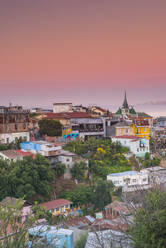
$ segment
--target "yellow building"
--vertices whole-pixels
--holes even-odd
[[[129,124],[126,122],[118,122],[120,123],[116,124],[115,129],[115,136],[131,135],[133,135],[133,130],[131,126],[131,124]]]
[[[130,136],[135,136],[141,138],[146,138],[148,141],[150,137],[149,136],[150,131],[149,129],[149,125],[148,121],[140,120],[134,120],[133,123],[125,122],[119,122],[115,127],[115,136],[127,136],[125,135]]]
[[[149,124],[147,121],[134,121],[136,122],[131,125],[133,132],[133,134],[131,135],[139,137],[140,138],[146,138],[148,140],[150,139],[150,135]]]

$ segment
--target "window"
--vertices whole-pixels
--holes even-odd
[[[114,181],[114,184],[119,184],[119,181]]]
[[[144,129],[144,132],[146,132],[146,126]]]
[[[137,152],[139,152],[139,148],[137,148]]]
[[[126,133],[128,133],[128,129],[126,129]]]
[[[147,178],[143,178],[143,182],[147,181]]]
[[[138,180],[134,179],[133,178],[132,182],[136,182]]]
[[[19,129],[18,128],[17,124],[15,124],[15,130]]]

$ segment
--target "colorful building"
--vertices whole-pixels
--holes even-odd
[[[140,138],[144,138],[148,140],[150,139],[150,134],[149,125],[148,121],[142,120],[137,120],[132,123],[134,124],[131,124],[131,125],[133,132],[133,136],[139,137]]]

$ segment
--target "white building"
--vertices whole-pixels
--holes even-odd
[[[145,139],[142,139],[134,136],[124,135],[122,136],[114,136],[112,139],[113,142],[118,142],[123,146],[129,148],[129,149],[134,155],[138,157],[142,157],[145,156],[146,153],[149,152],[149,140]]]
[[[60,150],[62,149],[62,147],[58,145],[55,145],[55,144],[44,141],[34,141],[30,142],[24,142],[20,144],[21,150],[25,151],[29,151],[33,153],[34,154],[40,153],[42,155],[47,157],[51,156],[58,155]]]
[[[115,173],[107,175],[107,181],[112,181],[113,184],[117,187],[122,187],[122,190],[125,191],[132,191],[136,189],[138,186],[138,188],[146,186],[150,185],[149,184],[149,182],[148,173],[144,172],[132,171],[125,171],[127,172]]]
[[[141,170],[141,173],[147,173],[149,177],[149,182],[150,182],[152,186],[159,185],[164,187],[165,189],[166,187],[166,169],[159,166],[154,166],[156,167],[152,167],[146,168]]]
[[[74,164],[77,163],[84,162],[87,166],[88,168],[88,159],[85,159],[80,156],[79,156],[76,154],[65,150],[61,150],[58,156],[58,161],[64,164],[65,164],[66,168],[64,175],[65,180],[66,179],[70,179],[72,176],[70,171]]]
[[[20,132],[4,133],[0,134],[0,142],[4,144],[15,143],[20,139],[28,141],[30,140],[30,136],[29,131],[25,132]]]
[[[53,106],[53,113],[58,113],[69,112],[73,112],[72,107],[72,103],[54,103]]]

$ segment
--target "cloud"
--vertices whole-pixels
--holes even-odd
[[[166,100],[159,100],[155,101],[151,101],[142,103],[137,103],[136,106],[139,105],[166,105]]]

